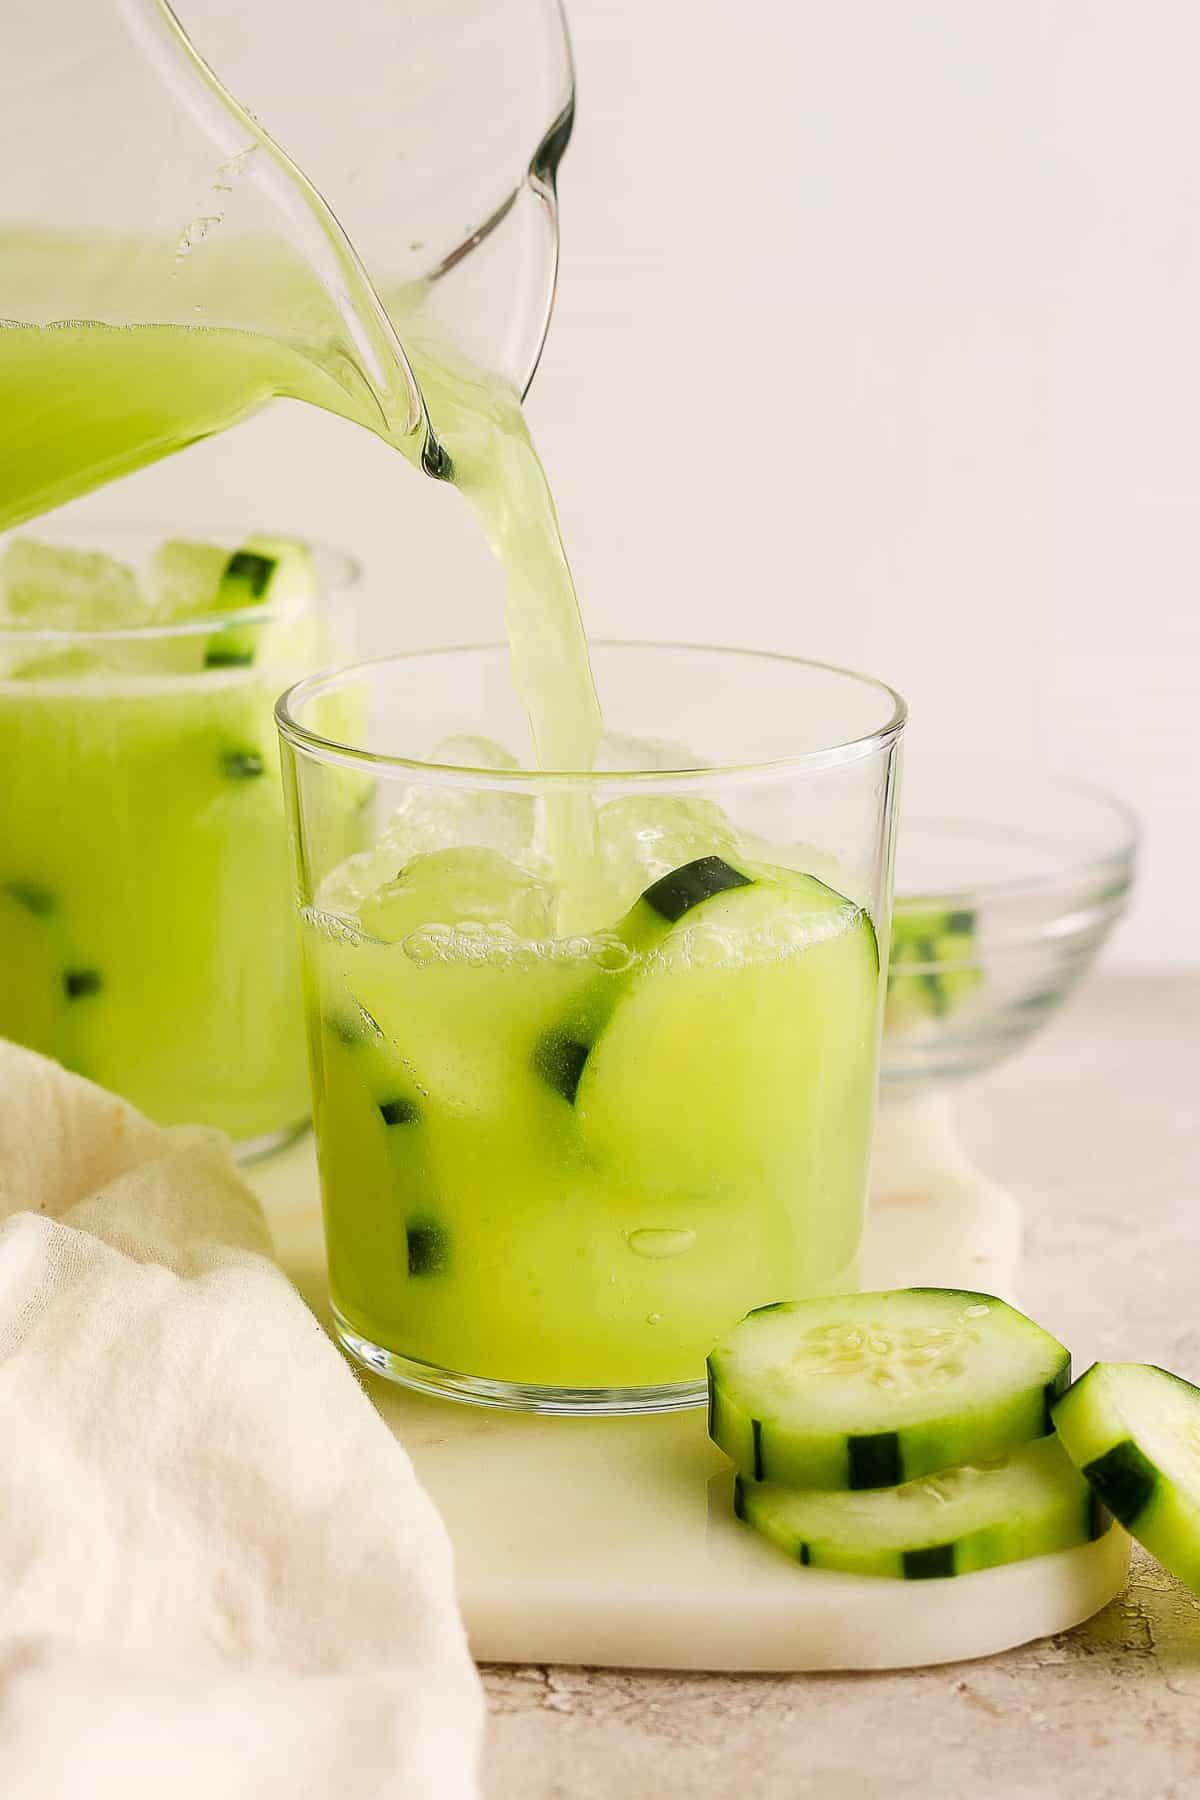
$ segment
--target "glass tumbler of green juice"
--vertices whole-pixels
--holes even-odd
[[[593,770],[537,769],[504,647],[443,651],[359,665],[302,681],[277,706],[298,879],[309,1039],[332,1303],[341,1339],[363,1363],[415,1388],[476,1403],[560,1413],[661,1411],[698,1402],[710,1346],[753,1306],[856,1288],[875,1092],[903,702],[879,682],[787,657],[702,648],[600,644],[592,658],[606,730]]]
[[[0,538],[0,981],[0,1034],[36,1048],[125,1097],[160,1123],[199,1121],[226,1129],[245,1155],[271,1148],[296,1132],[309,1114],[299,970],[273,704],[295,679],[347,654],[348,601],[356,572],[348,558],[286,540],[203,532],[167,539],[162,532],[118,529],[47,535],[34,526],[29,537]]]

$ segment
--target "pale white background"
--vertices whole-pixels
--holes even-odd
[[[1113,960],[1196,961],[1200,505],[1200,115],[1195,102],[1200,16],[1189,0],[1008,0],[1000,7],[955,0],[578,0],[571,14],[580,76],[580,117],[562,179],[564,257],[558,311],[529,411],[554,483],[590,627],[596,632],[742,641],[859,665],[892,680],[912,704],[914,749],[951,755],[966,747],[1032,759],[1115,787],[1143,812],[1148,836],[1143,889]],[[228,517],[340,540],[367,560],[369,644],[402,647],[495,634],[499,602],[489,561],[456,497],[421,481],[363,433],[295,406],[278,406],[253,423],[82,503],[82,515]]]

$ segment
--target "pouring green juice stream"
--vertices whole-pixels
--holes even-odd
[[[352,384],[273,338],[220,329],[63,323],[47,327],[0,326],[0,410],[23,425],[0,449],[0,530],[247,418],[276,396],[296,398],[371,427],[414,461],[426,451],[420,437],[390,429],[363,383]],[[579,610],[545,477],[528,435],[517,400],[505,386],[415,347],[409,351],[458,487],[476,511],[505,573],[507,622],[516,682],[526,708],[538,758],[544,767],[589,769],[601,734],[599,715]],[[580,879],[586,864],[589,831],[577,808],[549,821],[558,859]]]
[[[463,840],[390,855],[385,828],[369,875],[326,885],[306,914],[304,942],[316,1111],[334,1303],[350,1331],[400,1357],[503,1382],[607,1388],[699,1381],[710,1342],[749,1307],[774,1298],[855,1286],[878,1031],[880,962],[869,915],[827,885],[751,858],[717,811],[673,806],[668,820],[636,798],[605,819],[583,795],[544,801],[544,821],[505,868]],[[273,397],[296,397],[373,429],[417,463],[429,457],[421,435],[388,428],[366,387],[278,342],[218,329],[70,324],[0,328],[0,409],[23,430],[0,455],[0,523],[10,524],[248,417]],[[580,772],[592,766],[601,728],[585,638],[548,488],[512,391],[454,366],[404,335],[435,432],[503,567],[514,672],[541,765]],[[668,951],[657,912],[596,866],[605,828],[622,844],[652,838],[671,855],[652,870],[659,882],[699,866],[727,871]],[[0,710],[0,734],[18,754],[38,683]],[[715,925],[723,947],[719,967],[691,965],[688,934]],[[252,870],[241,902],[276,917],[281,897]],[[482,922],[495,954],[455,954],[458,927]],[[415,953],[429,925],[449,930],[432,965]],[[201,988],[214,962],[192,969],[180,1007],[201,1005]],[[159,737],[150,760],[171,779],[171,747]],[[55,692],[41,689],[45,730],[54,733]],[[190,851],[184,833],[176,867],[185,881]],[[36,833],[26,820],[26,859],[36,861]],[[604,959],[616,934],[619,968]]]

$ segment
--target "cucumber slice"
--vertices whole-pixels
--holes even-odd
[[[65,997],[55,927],[56,902],[52,893],[40,884],[18,877],[0,883],[0,1037],[10,1038],[49,1056],[59,1052],[63,1007]]]
[[[901,900],[893,919],[886,1016],[887,1027],[894,1030],[917,1020],[942,1020],[952,1015],[981,982],[984,974],[978,963],[975,913],[967,908],[941,912],[907,910]]]
[[[737,1478],[734,1511],[801,1565],[904,1580],[949,1577],[1072,1548],[1103,1534],[1111,1520],[1054,1437],[1048,1437],[977,1465],[970,1464],[869,1493],[845,1493],[798,1489]]]
[[[169,539],[157,547],[151,563],[150,584],[158,616],[165,622],[174,622],[212,612],[219,606],[218,593],[229,558],[228,550],[218,545],[193,540]]]
[[[957,1290],[917,1288],[781,1303],[757,1309],[740,1322],[709,1356],[710,1434],[747,1478],[827,1490],[890,1487],[951,1466],[997,1456],[1052,1431],[1050,1409],[1070,1381],[1070,1357],[1063,1345],[1008,1304],[989,1295]]]
[[[316,580],[308,547],[298,541],[268,537],[251,537],[225,560],[213,604],[216,611],[232,611],[269,604],[301,603],[312,598],[316,590]],[[247,667],[262,659],[268,646],[265,634],[271,628],[261,624],[231,626],[208,640],[204,658],[206,668]],[[278,643],[278,624],[272,635]]]
[[[1200,1593],[1200,1388],[1151,1364],[1093,1364],[1054,1406],[1054,1424],[1063,1445],[1105,1506],[1165,1567],[1194,1592]]]
[[[326,1020],[327,1028],[340,1045],[351,1054],[360,1079],[366,1087],[379,1112],[385,1126],[390,1127],[419,1124],[425,1107],[412,1077],[390,1050],[376,1021],[360,1006],[354,1005],[332,1014]]]
[[[748,1204],[766,1192],[840,1192],[860,1179],[843,1162],[866,1144],[872,1100],[878,991],[877,948],[872,924],[864,911],[809,875],[754,864],[736,867],[715,854],[676,869],[649,887],[617,929],[632,964],[626,972],[602,976],[573,1011],[542,1036],[534,1066],[574,1109],[582,1146],[589,1159],[656,1194],[745,1195]]]
[[[753,878],[713,853],[668,872],[644,891],[616,928],[617,950],[623,950],[631,967],[665,937],[671,926],[718,894],[753,886]],[[610,977],[591,984],[579,997],[571,1012],[538,1036],[533,1055],[533,1068],[543,1081],[569,1104],[574,1107],[586,1065],[627,985]]]
[[[361,1245],[351,1247],[350,1263],[369,1267],[374,1277],[389,1269],[393,1280],[446,1274],[452,1262],[450,1233],[438,1215],[426,1124],[427,1100],[371,1015],[356,1002],[349,1002],[324,1018],[324,1030],[328,1041],[323,1059],[326,1088],[334,1084],[342,1094],[342,1110],[349,1106],[357,1118],[358,1153],[386,1172],[383,1179],[355,1182],[354,1197],[374,1195],[384,1200],[384,1210],[369,1215],[366,1203],[359,1203]],[[347,1285],[352,1293],[356,1284],[352,1272]],[[353,1096],[346,1096],[347,1082],[354,1088]]]

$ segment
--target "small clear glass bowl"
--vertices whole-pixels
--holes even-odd
[[[1029,767],[1008,766],[954,756],[906,771],[900,813],[890,974],[881,1069],[884,1092],[897,1095],[918,1083],[945,1082],[986,1069],[1026,1042],[1081,981],[1130,901],[1139,836],[1136,818],[1124,804],[1106,792]]]

